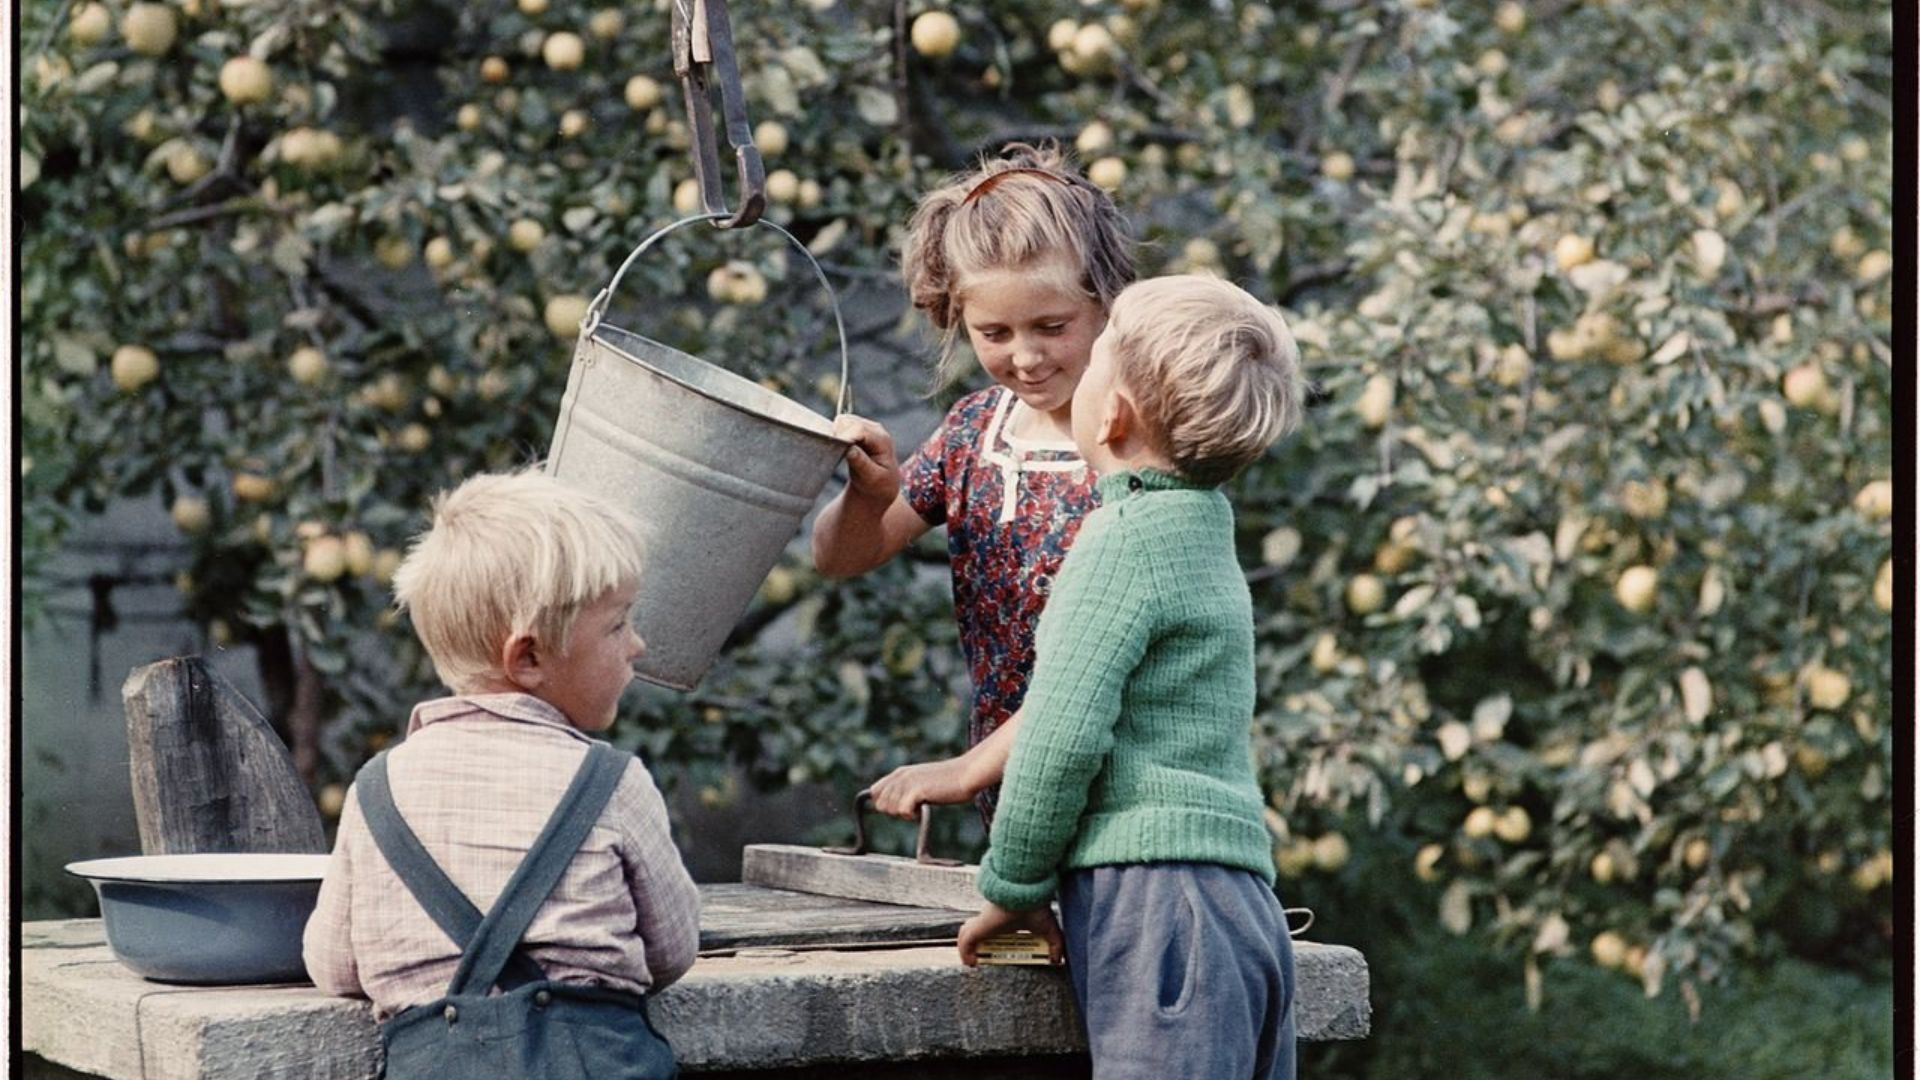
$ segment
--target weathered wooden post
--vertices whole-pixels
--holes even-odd
[[[198,657],[178,657],[135,668],[121,689],[128,725],[132,789],[142,849],[146,855],[221,852],[324,852],[328,850],[322,822],[313,798],[297,774],[286,747],[251,703]]]

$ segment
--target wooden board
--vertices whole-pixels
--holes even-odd
[[[771,889],[743,883],[701,885],[701,950],[859,942],[917,941],[954,938],[969,912],[902,906]]]
[[[922,908],[941,908],[970,913],[978,912],[983,902],[974,884],[977,867],[970,865],[944,867],[922,864],[910,858],[872,853],[856,856],[831,854],[815,847],[778,844],[752,844],[743,848],[742,882],[767,888]]]
[[[142,852],[149,855],[214,852],[327,852],[328,847],[320,815],[284,744],[252,704],[197,656],[163,660],[132,671],[122,689],[128,729],[131,783]]]

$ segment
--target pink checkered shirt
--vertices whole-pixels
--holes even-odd
[[[491,694],[433,700],[414,708],[405,741],[389,753],[389,778],[395,805],[435,861],[482,913],[488,911],[543,827],[584,759],[590,740],[550,705],[526,694]],[[553,980],[601,985],[636,993],[664,987],[689,970],[698,948],[699,899],[671,837],[664,801],[643,764],[635,757],[601,816],[523,938],[523,946]],[[357,789],[349,791],[317,906],[303,937],[306,968],[318,987],[331,993],[368,997],[381,1018],[443,996],[462,952],[416,901],[382,856],[359,809]]]

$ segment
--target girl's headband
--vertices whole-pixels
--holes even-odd
[[[990,191],[1008,177],[1020,174],[1025,174],[1043,177],[1070,187],[1074,186],[1073,181],[1059,173],[1039,168],[1015,166],[995,173],[983,179],[970,190],[963,199],[961,205],[969,204]]]

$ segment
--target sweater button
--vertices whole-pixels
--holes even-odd
[[[1129,492],[1137,492],[1141,491],[1143,487],[1143,483],[1141,479],[1138,475],[1129,476],[1128,483]]]
[[[551,998],[550,992],[546,990],[539,990],[533,997],[533,1002],[536,1007],[544,1008],[549,1005]]]
[[[452,1005],[448,1005],[444,1011],[444,1017],[449,1025],[456,1023],[458,1018],[458,1011],[456,1007]]]

